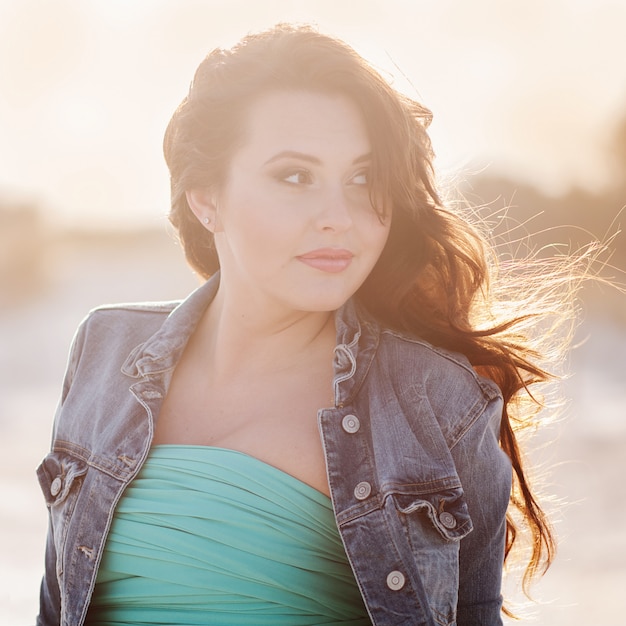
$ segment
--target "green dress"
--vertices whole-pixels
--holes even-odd
[[[205,446],[155,445],[136,479],[128,487],[118,506],[105,549],[86,624],[106,626],[231,624],[244,625],[366,625],[370,622],[338,533],[329,497],[280,470],[242,452]]]

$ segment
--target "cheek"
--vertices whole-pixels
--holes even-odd
[[[297,240],[299,231],[297,220],[293,219],[294,212],[285,211],[278,202],[273,201],[269,195],[252,191],[243,193],[232,194],[224,204],[221,213],[221,227],[223,236],[236,256],[248,258],[256,256],[263,259],[273,257],[272,253],[291,245]]]
[[[368,237],[371,246],[380,253],[385,245],[389,235],[391,222],[391,218],[387,217],[383,224],[377,215],[374,215],[367,225]]]
[[[383,225],[377,220],[377,226],[372,229],[372,237],[369,242],[369,247],[372,252],[372,260],[371,258],[372,267],[377,263],[384,249],[389,237],[390,229],[390,218],[388,218]]]

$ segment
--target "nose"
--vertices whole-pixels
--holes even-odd
[[[320,202],[316,217],[316,227],[320,230],[330,232],[343,232],[351,228],[353,223],[352,213],[349,200],[346,196],[345,189],[332,189],[319,198]]]

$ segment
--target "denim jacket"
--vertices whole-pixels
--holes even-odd
[[[502,399],[497,386],[476,374],[464,357],[384,329],[350,301],[336,313],[337,343],[334,356],[334,406],[317,412],[337,526],[373,625],[501,625],[501,575],[505,538],[505,517],[511,487],[511,463],[498,444]],[[38,625],[83,625],[116,504],[148,455],[159,410],[174,369],[192,331],[217,290],[217,275],[180,303],[113,305],[94,310],[82,323],[74,339],[60,403],[54,423],[52,449],[36,471],[49,509],[49,527]]]

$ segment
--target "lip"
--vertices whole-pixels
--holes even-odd
[[[334,248],[320,248],[295,257],[300,261],[309,266],[321,271],[329,273],[338,273],[344,271],[350,264],[354,256],[352,252],[346,249]]]

